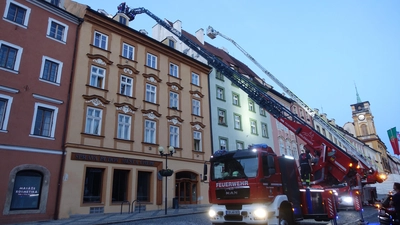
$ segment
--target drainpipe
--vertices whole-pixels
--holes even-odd
[[[211,76],[212,71],[216,69],[212,68],[209,73],[208,79],[208,83],[209,93],[208,92],[209,100],[210,108],[209,106],[210,123],[210,129],[211,145],[211,155],[213,155],[214,151],[214,147],[213,143],[214,143],[213,137],[213,133],[212,124],[213,124],[212,119],[211,112],[212,114],[211,99],[211,94],[210,79],[212,79]],[[207,161],[209,160],[208,158]]]
[[[54,219],[57,220],[59,219],[60,204],[61,198],[61,194],[63,178],[66,154],[66,140],[68,128],[68,123],[70,112],[70,106],[72,87],[74,73],[75,67],[75,61],[77,52],[77,48],[79,37],[79,30],[83,22],[83,18],[79,18],[79,23],[76,29],[75,43],[73,56],[72,60],[71,73],[69,84],[66,106],[66,110],[67,110],[64,122],[64,127],[62,141],[62,153],[59,171],[58,182],[57,186],[58,184],[56,199],[54,215]]]

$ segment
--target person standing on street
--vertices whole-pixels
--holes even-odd
[[[395,192],[390,203],[395,209],[397,219],[400,220],[400,183],[396,182],[393,184],[393,188]]]
[[[310,178],[312,170],[311,163],[311,159],[310,150],[308,149],[305,150],[307,151],[302,150],[302,152],[299,157],[299,161],[301,172],[301,179],[303,183],[305,182],[308,187],[310,184]]]

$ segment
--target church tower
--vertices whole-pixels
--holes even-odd
[[[356,89],[357,103],[351,105],[352,111],[352,116],[354,124],[355,132],[357,138],[372,148],[380,152],[382,157],[382,162],[385,172],[389,172],[390,170],[386,147],[377,134],[376,129],[374,123],[374,118],[371,111],[370,107],[370,103],[367,101],[362,102],[358,93],[357,86]]]

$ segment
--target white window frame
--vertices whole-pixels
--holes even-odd
[[[108,35],[102,33],[97,31],[94,31],[93,42],[93,46],[95,46],[102,49],[107,50],[108,50]],[[98,34],[100,38],[99,39],[99,45],[96,45],[96,34]],[[105,43],[103,47],[103,44],[103,38],[105,38]]]
[[[2,40],[0,40],[0,49],[3,44],[13,48],[17,49],[17,55],[15,59],[14,66],[12,69],[7,68],[3,67],[0,67],[0,69],[8,71],[15,73],[19,71],[20,64],[22,56],[23,48],[21,47],[10,43]]]
[[[200,86],[200,78],[198,74],[193,72],[192,73],[192,77],[191,81],[192,79],[192,84],[197,85],[195,86]]]
[[[156,122],[151,120],[145,120],[144,125],[144,142],[146,143],[150,143],[155,144],[156,142]],[[149,125],[151,126],[148,126]]]
[[[202,152],[202,133],[197,131],[193,131],[193,140],[194,142],[193,147],[194,149],[192,150]],[[198,143],[198,149],[196,149],[197,144],[196,146],[197,141]]]
[[[52,18],[48,18],[48,26],[46,36],[49,38],[54,40],[65,44],[66,43],[68,34],[69,26],[66,24]],[[56,23],[64,27],[63,35],[62,36],[61,40],[57,39],[58,38],[52,37],[50,36],[51,28],[51,26],[52,22]],[[57,34],[57,31],[56,32]]]
[[[61,80],[61,76],[62,72],[63,62],[60,61],[46,56],[42,56],[42,62],[40,74],[40,80],[47,83],[53,84],[57,84],[59,85]],[[46,59],[47,60],[58,64],[57,75],[55,82],[50,81],[45,79],[43,79],[43,74],[45,66]]]
[[[150,67],[154,69],[157,69],[157,56],[154,55],[150,53],[147,53],[146,60],[146,64],[149,68]]]
[[[202,114],[199,112],[201,112],[200,101],[195,99],[192,99],[192,114],[199,116]]]
[[[255,103],[253,101],[249,100],[249,111],[254,112],[255,112]]]
[[[96,87],[99,88],[104,89],[105,82],[106,70],[103,68],[96,66],[92,65],[91,67],[90,74],[90,86]],[[102,78],[101,82],[102,80],[100,87],[98,83],[100,77],[101,78]],[[92,71],[94,67],[95,69],[96,67],[97,71],[95,74],[93,71]],[[94,81],[94,83],[92,83],[92,77],[97,78]],[[103,74],[99,73],[98,71],[103,71]]]
[[[262,138],[263,137],[269,138],[268,137],[268,127],[266,123],[261,123]]]
[[[121,75],[120,78],[120,88],[119,93],[122,95],[128,96],[132,97],[133,93],[133,78],[127,76]],[[122,90],[123,88],[124,85],[124,90]],[[130,83],[128,82],[130,79]],[[125,78],[125,82],[124,80]],[[128,92],[130,93],[127,93]]]
[[[157,99],[157,87],[154,85],[146,83],[146,92],[145,99],[147,102],[156,103]]]
[[[54,139],[55,135],[56,124],[57,120],[58,112],[58,107],[41,103],[36,102],[34,106],[34,111],[31,128],[30,136],[35,137],[45,138],[49,138]],[[54,111],[51,119],[52,121],[50,128],[51,130],[49,136],[47,136],[35,135],[34,132],[36,121],[37,112],[39,107],[46,108]]]
[[[222,109],[218,109],[218,123],[221,124],[226,125],[227,122],[226,117],[226,111]],[[222,123],[221,121],[222,118]]]
[[[217,99],[224,100],[224,89],[220,87],[217,87]]]
[[[258,134],[257,127],[257,121],[253,120],[250,120],[251,135],[252,134],[256,134],[254,135]]]
[[[179,66],[173,63],[170,63],[169,68],[169,74],[174,77],[177,77],[178,79],[179,75]]]
[[[180,147],[179,143],[180,137],[180,130],[178,126],[169,125],[169,146],[172,146],[178,148]]]
[[[225,138],[219,138],[220,151],[221,150],[228,150],[228,140]]]
[[[31,11],[31,9],[30,8],[15,1],[11,0],[7,0],[6,5],[6,7],[3,16],[3,20],[7,21],[14,24],[24,28],[26,29],[28,25],[30,15]],[[7,16],[9,9],[11,3],[16,5],[20,7],[25,9],[26,10],[25,19],[23,23],[24,24],[20,24],[13,21],[7,19]]]
[[[86,113],[85,124],[85,133],[88,134],[99,135],[101,134],[102,122],[102,116],[103,110],[98,108],[91,107],[87,107]],[[97,132],[94,132],[94,124],[96,124],[92,122],[97,121],[99,125],[98,126]],[[98,117],[94,116],[95,111],[96,112],[100,112]],[[89,119],[92,120],[90,126],[89,128],[88,126],[88,121]],[[93,110],[93,115],[89,115],[89,110]]]
[[[128,59],[133,60],[134,60],[135,51],[135,47],[126,43],[123,43],[122,48],[122,56]],[[132,55],[129,55],[130,54]]]
[[[241,150],[245,149],[244,148],[244,143],[239,141],[236,141],[236,149]]]
[[[234,128],[240,130],[242,129],[241,122],[241,116],[236,114],[234,114]]]
[[[124,114],[118,114],[118,123],[117,134],[117,138],[126,140],[130,140],[131,132],[131,116]]]
[[[1,125],[0,128],[0,132],[3,131],[7,131],[7,127],[10,115],[11,108],[13,100],[13,97],[1,94],[0,93],[0,98],[5,99],[7,102],[5,106],[5,109],[3,113],[4,113],[3,118],[0,118],[0,120],[3,120]]]
[[[239,95],[237,94],[233,94],[232,99],[232,101],[233,105],[237,106],[241,106],[240,105]]]
[[[179,94],[175,92],[170,91],[170,108],[172,108],[176,107],[176,109],[179,109]]]

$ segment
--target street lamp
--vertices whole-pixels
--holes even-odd
[[[169,146],[168,148],[168,152],[164,153],[164,147],[160,146],[159,146],[158,150],[160,154],[161,157],[164,157],[165,155],[166,161],[166,171],[168,168],[168,164],[167,166],[168,160],[168,156],[172,156],[175,151],[174,147],[173,146]],[[167,181],[168,177],[166,175],[165,177],[165,215],[167,215]]]

